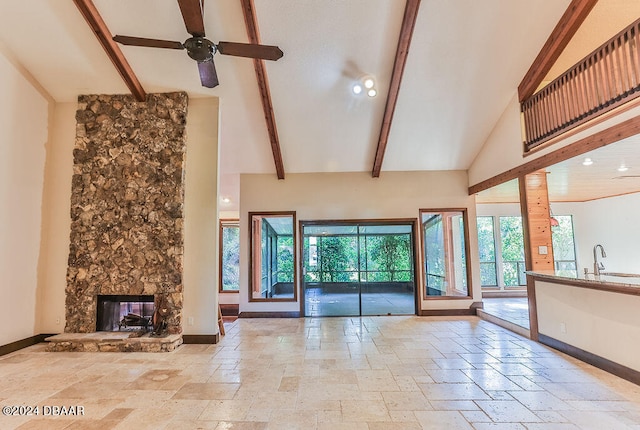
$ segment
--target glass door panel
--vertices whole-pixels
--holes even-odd
[[[411,224],[397,225],[350,224],[346,225],[330,224],[322,225],[303,225],[303,284],[305,300],[305,316],[347,316],[372,315],[415,314],[415,291],[413,259],[412,228]]]

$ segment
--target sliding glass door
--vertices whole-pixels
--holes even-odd
[[[303,279],[305,316],[348,316],[416,314],[413,240],[413,223],[361,223],[337,222],[328,223],[304,222],[303,227]]]

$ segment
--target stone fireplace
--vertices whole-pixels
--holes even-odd
[[[97,331],[98,297],[136,296],[155,303],[162,301],[169,310],[166,318],[168,335],[180,335],[182,329],[183,285],[182,281],[184,230],[183,226],[184,178],[186,139],[185,129],[188,99],[186,93],[149,94],[145,102],[137,102],[131,95],[88,95],[79,97],[78,104],[71,201],[71,229],[66,292],[66,320],[65,333],[89,333]]]

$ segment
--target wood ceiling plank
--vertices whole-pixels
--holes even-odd
[[[598,0],[572,0],[570,4],[544,45],[523,79],[518,88],[519,97],[519,101],[522,102],[533,95],[576,32],[594,7]]]
[[[112,40],[112,35],[106,24],[99,13],[92,0],[73,0],[76,5],[117,70],[134,97],[141,102],[146,100],[146,93],[142,86],[116,42]]]
[[[395,57],[392,75],[381,128],[372,171],[372,177],[379,177],[381,170],[398,97],[402,79],[410,45],[414,30],[420,4],[420,0],[407,0],[399,39]]]
[[[265,118],[278,179],[285,179],[285,174],[281,151],[273,108],[271,98],[269,85],[264,63],[264,60],[254,59],[254,66],[262,103]],[[242,7],[247,32],[250,44],[260,44],[260,40],[257,21],[254,4],[253,0],[240,0]]]

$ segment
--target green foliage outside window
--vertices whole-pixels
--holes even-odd
[[[522,223],[521,217],[517,216],[508,216],[504,217],[500,217],[500,231],[503,267],[503,278],[505,286],[517,286],[526,284],[526,279],[524,275],[524,247]]]
[[[411,239],[408,233],[398,235],[372,235],[322,236],[315,237],[315,245],[311,244],[309,236],[304,238],[304,256],[305,282],[356,282],[360,280],[364,282],[409,281],[413,280],[412,265]],[[309,256],[313,251],[317,254],[315,259]],[[358,264],[358,251],[360,255],[360,264]]]
[[[239,259],[240,253],[239,226],[223,226],[222,231],[222,263],[221,267],[222,273],[222,291],[235,291],[239,290]]]

